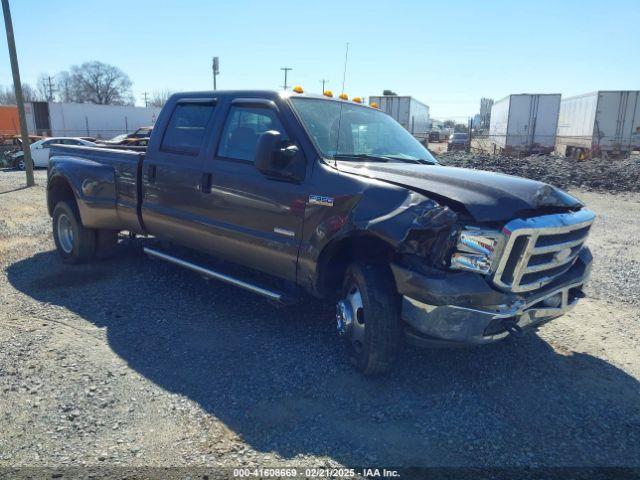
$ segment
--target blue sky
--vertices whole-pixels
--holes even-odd
[[[130,76],[138,105],[144,91],[211,89],[211,56],[218,55],[222,66],[217,88],[279,88],[282,84],[281,66],[291,66],[290,84],[300,84],[308,91],[321,91],[320,78],[328,78],[330,90],[340,91],[346,42],[351,43],[345,91],[352,96],[377,95],[386,87],[400,94],[412,95],[430,105],[433,118],[464,118],[477,112],[481,96],[499,99],[511,93],[560,93],[570,95],[603,89],[640,89],[640,0],[472,1],[439,2],[424,1],[261,1],[239,0],[218,1],[84,0],[10,0],[23,82],[34,84],[42,71],[53,74],[74,64],[94,59],[116,65]],[[12,84],[5,37],[0,37],[0,85]]]

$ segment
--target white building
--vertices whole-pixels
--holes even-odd
[[[102,105],[86,103],[30,102],[25,104],[27,126],[30,134],[50,136],[83,136],[107,139],[125,133],[134,132],[138,127],[149,126],[154,124],[161,109],[154,107],[121,106],[113,105]]]

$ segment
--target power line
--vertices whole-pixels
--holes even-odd
[[[283,71],[284,71],[284,84],[283,86],[284,90],[287,90],[288,86],[287,82],[287,78],[288,72],[292,70],[292,68],[290,67],[283,67],[279,69]]]

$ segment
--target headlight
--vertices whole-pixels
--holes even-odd
[[[456,250],[453,254],[451,260],[451,268],[454,269],[470,271],[483,274],[487,274],[491,272],[495,261],[499,257],[503,242],[504,236],[499,231],[491,230],[484,230],[472,227],[466,227],[459,235]]]

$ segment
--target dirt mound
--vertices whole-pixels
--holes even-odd
[[[487,170],[520,176],[545,182],[564,189],[572,187],[605,192],[640,192],[640,157],[636,155],[622,160],[602,159],[579,160],[549,155],[535,155],[519,158],[493,155],[453,152],[438,154],[438,159],[443,165]]]

